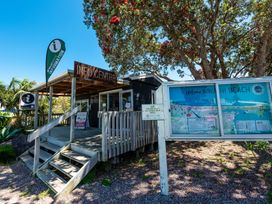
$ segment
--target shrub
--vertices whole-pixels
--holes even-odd
[[[0,145],[0,163],[3,164],[7,164],[15,160],[16,156],[16,154],[15,150],[12,145]]]
[[[22,131],[21,129],[16,129],[10,126],[6,127],[5,127],[1,130],[0,131],[0,143],[4,141],[10,139],[8,138],[14,137],[14,136]]]
[[[1,116],[0,114],[0,129],[4,128],[6,126],[10,123],[11,119],[11,117]]]

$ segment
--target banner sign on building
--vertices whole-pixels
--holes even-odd
[[[117,82],[117,75],[113,72],[102,69],[89,65],[78,62],[75,61],[74,68],[74,75],[78,78],[80,78],[86,80],[97,80],[110,82],[115,83]]]
[[[46,75],[46,84],[56,68],[64,54],[66,50],[65,44],[63,40],[59,39],[53,39],[49,44],[46,55],[46,71],[45,69]]]

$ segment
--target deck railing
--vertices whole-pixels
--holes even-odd
[[[102,160],[106,161],[110,158],[117,156],[126,152],[133,151],[148,144],[152,144],[157,142],[157,125],[156,121],[143,121],[142,116],[140,111],[128,111],[124,112],[103,112],[98,115],[102,120]]]
[[[22,119],[23,123],[22,125],[25,127],[32,127],[33,129],[34,121],[34,114],[31,114],[27,115],[22,115]],[[38,114],[38,127],[44,126],[44,125],[48,123],[48,115],[42,114]],[[51,120],[53,120],[58,118],[64,114],[61,113],[53,113],[52,116]],[[66,119],[67,120],[63,120],[59,125],[68,125],[70,124],[70,120]]]

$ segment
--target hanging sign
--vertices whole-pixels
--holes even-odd
[[[21,94],[20,99],[20,101],[19,106],[20,110],[35,110],[35,94],[29,93],[23,93],[25,94]]]
[[[46,84],[59,63],[64,54],[66,50],[64,41],[60,39],[53,39],[49,44],[46,55]]]
[[[75,61],[74,68],[74,75],[78,78],[86,80],[96,80],[105,81],[113,83],[116,83],[117,81],[117,75],[113,72],[109,71],[99,68],[89,65],[78,62]]]

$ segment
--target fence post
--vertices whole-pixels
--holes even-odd
[[[137,121],[136,116],[136,112],[132,112],[132,150],[135,151],[136,149],[136,127]]]
[[[107,147],[107,143],[108,121],[108,115],[109,114],[105,113],[100,114],[102,115],[102,161],[107,161],[108,157],[107,159],[107,151],[108,153]]]

